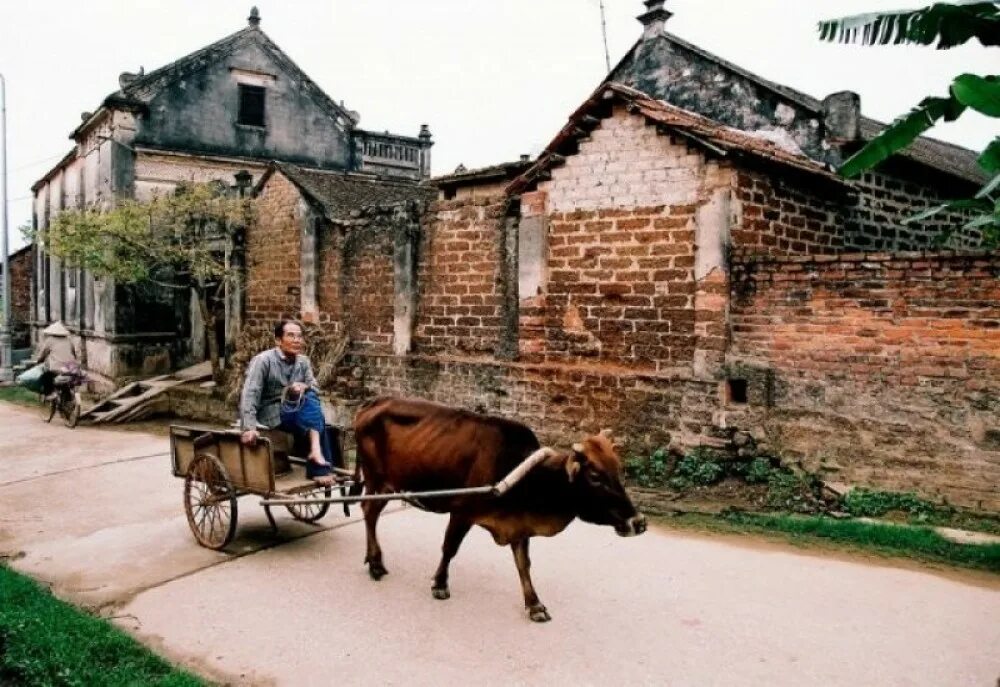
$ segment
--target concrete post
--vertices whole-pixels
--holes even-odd
[[[2,154],[2,167],[0,167],[0,219],[2,217],[0,249],[2,253],[2,290],[3,306],[2,321],[0,321],[0,382],[13,381],[11,329],[10,325],[11,313],[11,293],[10,264],[8,252],[7,162],[6,137],[6,110],[5,77],[0,73],[0,154]]]
[[[394,301],[393,350],[395,355],[406,355],[411,349],[416,306],[416,242],[419,236],[419,219],[412,219],[396,227],[394,242]]]

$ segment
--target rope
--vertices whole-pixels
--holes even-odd
[[[295,400],[289,400],[290,393],[293,393],[291,385],[284,387],[282,392],[280,410],[281,413],[296,413],[301,409],[305,399],[306,391],[300,392]]]

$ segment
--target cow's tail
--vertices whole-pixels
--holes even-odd
[[[364,487],[364,474],[363,470],[364,454],[362,447],[363,438],[369,433],[371,422],[368,411],[384,400],[381,396],[364,402],[359,406],[354,418],[352,425],[355,441],[355,463],[353,481],[350,491],[351,496],[361,495]]]

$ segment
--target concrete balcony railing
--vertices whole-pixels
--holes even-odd
[[[433,144],[429,130],[424,124],[418,137],[409,137],[386,133],[378,133],[360,130],[354,130],[358,156],[361,161],[360,171],[374,173],[383,176],[419,181],[430,177],[430,149]]]

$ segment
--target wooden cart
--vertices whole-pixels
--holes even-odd
[[[291,455],[290,436],[279,431],[263,431],[260,439],[253,447],[242,444],[239,430],[172,425],[170,429],[171,458],[173,475],[184,480],[184,509],[194,537],[204,547],[219,550],[229,544],[235,534],[238,517],[238,497],[250,494],[259,496],[269,503],[262,503],[271,526],[277,528],[270,506],[280,504],[297,520],[314,524],[326,515],[331,505],[331,494],[336,488],[344,497],[351,484],[350,473],[344,469],[342,434],[335,428],[329,428],[335,453],[335,474],[338,480],[334,486],[321,487],[305,475],[305,459]],[[292,501],[287,505],[281,504],[282,500]]]
[[[237,523],[237,498],[249,494],[257,495],[273,528],[277,527],[271,509],[276,506],[285,508],[298,520],[313,524],[325,516],[333,503],[341,504],[348,515],[348,504],[369,501],[403,500],[420,507],[423,499],[462,496],[502,497],[533,468],[555,452],[547,447],[538,448],[496,484],[415,492],[361,493],[361,484],[355,485],[352,474],[345,469],[342,433],[335,428],[327,427],[333,434],[335,486],[321,487],[305,476],[305,459],[293,456],[289,444],[290,436],[280,431],[263,431],[260,440],[253,446],[243,445],[239,430],[172,425],[170,429],[172,467],[174,476],[184,479],[184,508],[192,532],[200,545],[216,550],[224,548],[233,538]]]

